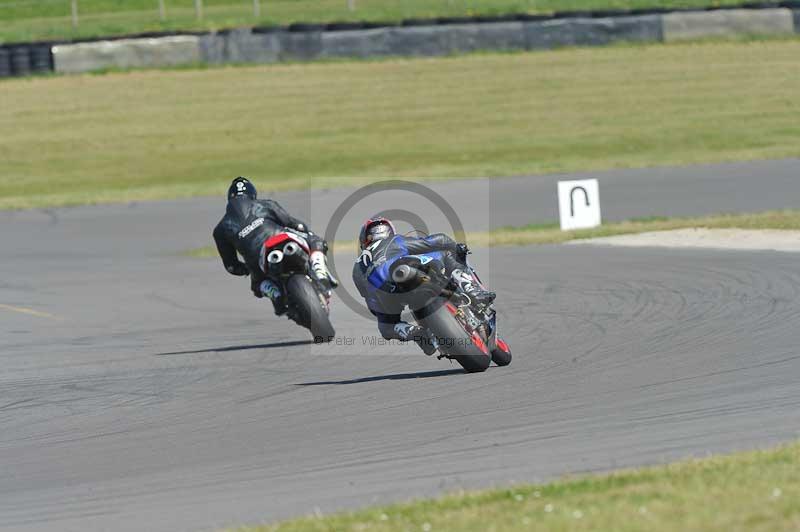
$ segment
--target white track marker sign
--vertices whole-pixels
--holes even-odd
[[[558,183],[558,191],[561,229],[564,231],[577,229],[594,228],[602,224],[599,194],[599,185],[596,179],[591,180],[563,181]]]

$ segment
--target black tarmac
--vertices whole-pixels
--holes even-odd
[[[306,331],[271,316],[271,304],[251,298],[246,281],[226,275],[218,261],[180,256],[179,251],[210,244],[210,230],[222,214],[223,200],[197,200],[0,213],[0,529],[19,531],[198,531],[436,495],[451,490],[547,480],[568,473],[595,472],[726,451],[761,447],[797,438],[800,425],[800,257],[789,253],[553,246],[477,250],[473,258],[498,294],[502,332],[516,353],[512,366],[468,376],[447,362],[425,357],[415,346],[380,345],[373,325],[336,300],[333,316],[340,337],[332,346],[311,346]],[[437,184],[470,229],[556,219],[555,180],[577,177],[599,177],[606,220],[653,215],[688,215],[794,207],[800,195],[800,160],[679,168]],[[281,194],[279,198],[323,229],[336,206],[351,190]],[[361,211],[405,208],[428,220],[436,220],[435,205],[382,198],[343,219],[341,239],[357,226]],[[348,272],[353,256],[338,253],[339,270]]]

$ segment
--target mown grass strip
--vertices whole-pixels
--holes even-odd
[[[365,531],[378,532],[423,531],[504,532],[529,531],[690,531],[751,532],[798,529],[800,525],[800,474],[800,444],[775,449],[686,461],[670,465],[564,480],[537,486],[532,485],[491,491],[456,494],[437,499],[394,505],[327,517],[310,517],[267,526],[237,529],[238,532],[270,532]]]
[[[800,69],[796,68],[800,39],[760,42],[633,46],[512,54],[482,54],[450,58],[224,68],[192,71],[157,71],[5,81],[0,84],[3,102],[0,108],[0,208],[18,208],[222,194],[235,175],[250,175],[262,190],[358,184],[380,176],[439,179],[469,176],[501,176],[800,156]]]
[[[203,20],[196,19],[192,0],[165,0],[167,18],[163,21],[159,20],[157,0],[79,0],[80,25],[72,29],[69,0],[40,0],[36,1],[0,0],[0,41],[18,41],[123,35],[155,31],[192,30],[211,30],[228,27],[283,24],[296,22],[371,21],[395,22],[407,18],[429,18],[518,13],[540,14],[563,11],[665,7],[670,8],[725,6],[742,5],[747,0],[483,0],[479,2],[471,0],[355,0],[355,10],[349,11],[347,0],[262,0],[262,17],[254,18],[252,0],[204,0],[205,7]]]
[[[566,231],[561,231],[557,223],[547,224],[538,224],[516,227],[506,227],[484,232],[472,232],[467,235],[467,241],[473,248],[551,244],[557,244],[575,240],[612,236],[693,228],[722,229],[777,230],[800,230],[800,210],[784,210],[747,214],[724,214],[701,217],[679,217],[675,218],[655,217],[608,223],[593,229]],[[332,246],[333,252],[355,254],[356,250],[355,240],[351,241],[340,240]],[[199,258],[216,257],[217,253],[215,247],[211,246],[187,251],[186,255]]]

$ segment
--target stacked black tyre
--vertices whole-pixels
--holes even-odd
[[[53,59],[51,45],[47,43],[0,46],[0,78],[15,76],[20,77],[28,76],[35,74],[47,73],[53,71]]]
[[[53,64],[52,47],[48,44],[36,44],[29,47],[30,59],[31,72],[39,74],[53,71]]]
[[[9,77],[12,75],[10,56],[10,50],[4,47],[0,47],[0,78]]]
[[[31,74],[31,60],[28,46],[16,46],[10,48],[10,58],[12,75],[17,76],[27,76]]]

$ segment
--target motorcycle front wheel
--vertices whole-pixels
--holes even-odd
[[[497,346],[491,353],[493,362],[499,366],[508,366],[512,361],[512,356],[511,349],[505,341],[498,339],[497,342]]]

